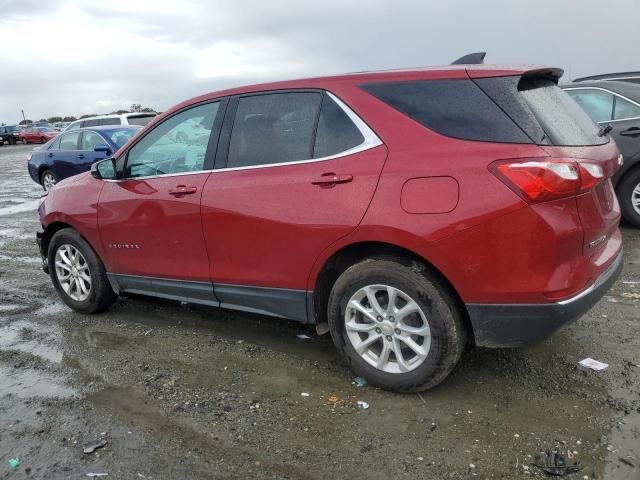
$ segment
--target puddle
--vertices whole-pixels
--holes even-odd
[[[0,305],[0,312],[11,312],[19,310],[25,307],[21,306],[23,305],[13,304],[2,304],[4,305]]]
[[[640,468],[640,413],[635,413],[624,417],[619,420],[617,425],[611,432],[604,478],[608,479],[625,480],[637,480],[640,476],[637,469]],[[636,465],[635,468],[620,461],[620,458],[626,458]],[[631,454],[631,458],[627,457]]]
[[[33,200],[16,205],[4,207],[0,208],[0,216],[26,212],[38,209],[39,200]]]
[[[39,325],[24,321],[19,321],[12,324],[0,327],[0,349],[9,349],[27,353],[44,359],[53,363],[61,363],[63,355],[62,351],[57,348],[44,343],[42,338],[28,338],[33,336],[33,332],[43,333],[44,332],[50,333],[52,329],[43,328]]]
[[[59,302],[54,302],[40,308],[33,313],[39,316],[44,316],[55,315],[67,311],[68,313],[69,309],[65,304]]]
[[[63,398],[77,395],[77,391],[74,389],[65,385],[60,379],[38,370],[30,369],[17,369],[0,365],[0,391],[3,396],[10,394],[23,398],[36,397]]]

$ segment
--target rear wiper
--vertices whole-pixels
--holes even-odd
[[[606,135],[611,131],[613,127],[609,124],[599,128],[598,136],[600,137],[604,137]]]

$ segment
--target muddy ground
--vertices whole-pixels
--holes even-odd
[[[456,372],[439,388],[421,395],[399,395],[352,384],[353,376],[336,355],[329,336],[299,339],[296,334],[311,333],[299,325],[257,316],[141,298],[123,298],[106,313],[89,317],[74,313],[61,303],[41,267],[33,237],[38,225],[35,209],[41,191],[27,176],[25,155],[31,147],[0,147],[0,453],[0,479],[47,478],[86,478],[86,473],[109,473],[107,478],[142,479],[214,478],[219,479],[393,479],[540,478],[545,476],[531,464],[539,451],[563,445],[575,452],[584,469],[572,478],[640,479],[640,283],[640,266],[640,233],[624,226],[625,262],[622,278],[589,314],[545,343],[526,350],[475,350],[466,354]],[[611,364],[604,372],[584,371],[576,363],[588,356]],[[97,438],[107,438],[107,446],[84,455],[83,446]],[[356,400],[368,401],[370,409],[358,410]],[[7,461],[17,457],[21,465],[13,469]]]

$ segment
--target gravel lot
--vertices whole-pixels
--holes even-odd
[[[312,332],[297,324],[251,315],[142,298],[123,298],[106,313],[87,317],[70,311],[59,299],[41,268],[34,236],[39,224],[35,210],[41,189],[28,178],[25,156],[31,146],[0,147],[0,380],[0,478],[86,478],[86,473],[109,473],[107,478],[150,479],[202,478],[231,479],[393,479],[541,478],[545,475],[530,464],[542,450],[564,445],[572,450],[585,468],[573,478],[640,479],[640,282],[640,265],[640,232],[624,226],[625,260],[623,276],[610,293],[587,316],[543,344],[524,350],[475,350],[467,353],[457,371],[436,390],[419,395],[399,395],[352,384],[353,377],[336,355],[329,336],[300,339],[295,335]],[[604,372],[584,371],[576,363],[587,356],[611,364]],[[107,446],[84,455],[83,446],[97,438],[107,438]],[[370,409],[358,410],[356,400],[368,401]],[[18,456],[22,465],[13,469],[7,461]]]

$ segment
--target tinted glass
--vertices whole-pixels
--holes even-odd
[[[314,130],[322,97],[321,93],[280,93],[251,96],[240,98],[231,135],[227,167],[240,167],[307,160],[312,158],[312,146]]]
[[[151,176],[165,174],[170,174],[202,170],[204,166],[205,154],[219,105],[219,101],[191,108],[175,115],[167,119],[149,132],[134,146],[128,151],[126,171],[129,177]],[[176,133],[182,130],[184,126],[196,123],[201,127],[199,134],[192,137],[188,143],[180,143],[175,141]]]
[[[48,149],[51,150],[58,150],[60,146],[60,141],[63,137],[64,139],[64,135],[60,136],[59,136],[49,145]]]
[[[73,130],[80,128],[82,122],[77,122],[69,125],[68,128],[65,129],[66,131]]]
[[[60,150],[77,150],[78,140],[81,132],[74,132],[72,133],[68,133],[61,136],[60,143]]]
[[[149,123],[156,115],[147,115],[143,116],[129,116],[127,119],[129,125],[134,125],[143,126]]]
[[[599,90],[576,89],[578,90],[565,90],[587,113],[595,122],[605,122],[612,119],[614,100],[614,96],[610,93]]]
[[[328,95],[324,95],[317,129],[314,151],[314,158],[320,158],[340,153],[355,147],[364,141],[364,137],[341,107],[333,100]]]
[[[599,128],[580,106],[551,80],[541,79],[532,79],[528,81],[519,83],[518,91],[524,97],[536,119],[553,145],[564,146],[576,146],[599,145],[607,143],[609,138],[599,135]]]
[[[614,119],[619,120],[632,118],[636,118],[640,117],[640,107],[620,97],[616,97],[615,102]]]
[[[97,133],[92,131],[84,131],[82,135],[81,144],[81,150],[93,150],[95,146],[99,144],[104,144],[108,143]]]
[[[517,125],[489,98],[471,80],[459,79],[457,80],[427,80],[391,83],[379,83],[364,85],[365,90],[424,126],[439,133],[460,139],[511,143],[531,143],[531,141]]]
[[[139,129],[127,128],[128,129],[116,130],[110,130],[104,133],[109,136],[110,140],[114,143],[119,147],[123,146],[131,137],[137,133]]]

